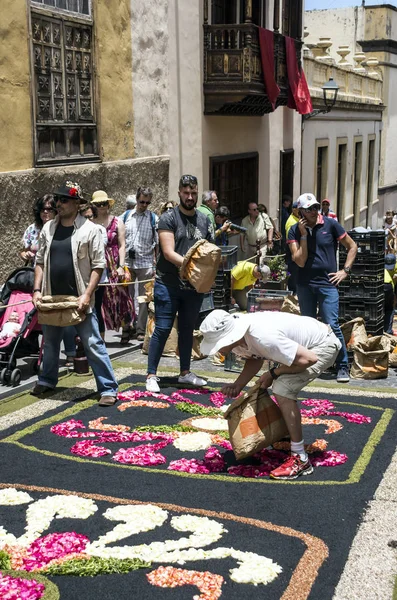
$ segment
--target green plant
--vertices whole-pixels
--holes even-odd
[[[283,256],[277,256],[265,261],[270,270],[270,274],[269,281],[272,282],[277,282],[285,280],[287,276],[287,266]]]

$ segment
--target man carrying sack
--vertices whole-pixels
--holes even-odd
[[[58,380],[59,351],[65,325],[74,324],[78,334],[82,341],[87,358],[93,372],[101,398],[99,403],[102,407],[115,404],[118,387],[106,348],[105,344],[100,335],[97,318],[94,307],[94,293],[106,264],[102,236],[99,228],[90,221],[79,214],[80,203],[85,203],[79,185],[68,181],[54,194],[58,215],[44,226],[40,233],[39,244],[36,260],[33,301],[39,312],[39,320],[43,325],[44,344],[43,369],[30,394],[40,397],[56,387]],[[61,311],[67,311],[71,322],[65,323],[65,316]]]
[[[150,342],[148,358],[148,374],[146,382],[146,390],[152,392],[160,392],[156,372],[165,345],[172,328],[176,314],[178,314],[178,345],[180,357],[180,370],[179,383],[201,386],[206,385],[206,381],[190,371],[190,367],[194,328],[198,317],[203,296],[187,280],[181,271],[182,267],[186,270],[184,257],[199,240],[208,240],[213,243],[212,227],[207,216],[196,210],[198,195],[198,182],[196,177],[191,175],[183,175],[179,182],[179,206],[167,211],[161,216],[158,224],[159,242],[159,258],[157,264],[154,291],[155,317],[155,328]]]
[[[222,310],[214,310],[203,322],[200,329],[204,337],[200,351],[207,356],[220,352],[225,355],[231,351],[246,359],[243,370],[234,383],[225,386],[221,391],[226,395],[233,398],[237,397],[250,380],[259,372],[265,359],[278,362],[279,366],[272,368],[258,379],[264,389],[271,387],[285,421],[291,440],[291,456],[270,474],[271,478],[292,480],[302,475],[309,475],[314,471],[304,447],[300,412],[297,403],[298,393],[308,384],[333,364],[342,345],[330,327],[310,317],[303,317],[287,313],[265,312],[250,314],[230,314]]]

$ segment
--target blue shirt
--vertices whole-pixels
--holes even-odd
[[[329,286],[334,286],[329,280],[329,273],[333,273],[337,272],[336,256],[337,242],[346,236],[346,232],[340,223],[331,218],[325,217],[319,214],[317,223],[311,231],[307,228],[307,236],[308,257],[304,267],[298,267],[297,284],[302,285],[310,284],[318,287]],[[300,243],[301,234],[298,223],[290,228],[287,241],[289,245],[294,242]]]

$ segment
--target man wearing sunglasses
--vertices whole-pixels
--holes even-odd
[[[206,381],[190,371],[191,354],[193,342],[193,332],[198,317],[203,295],[198,293],[187,281],[181,279],[179,271],[186,253],[200,238],[214,242],[212,226],[208,217],[196,209],[198,197],[198,182],[196,177],[191,175],[183,175],[179,182],[179,206],[162,214],[158,224],[159,238],[159,258],[157,263],[156,278],[154,290],[155,318],[155,328],[150,342],[148,358],[148,376],[146,382],[146,391],[159,392],[157,368],[176,316],[178,313],[178,345],[180,360],[180,370],[179,383],[192,385],[196,387],[206,385]]]
[[[158,217],[149,208],[153,196],[151,188],[138,187],[136,195],[137,204],[135,210],[126,211],[125,215],[123,219],[126,229],[126,264],[129,268],[132,276],[132,281],[146,281],[152,278],[154,274],[157,248],[158,246],[158,236],[157,231]],[[136,324],[137,341],[143,341],[145,334],[148,314],[146,302],[138,304],[138,314]],[[145,283],[138,283],[138,296],[145,296]],[[135,291],[135,285],[133,282],[129,287],[130,296],[134,299]]]
[[[342,347],[336,360],[338,382],[349,382],[348,360],[346,346],[339,324],[339,297],[337,286],[349,275],[357,253],[357,245],[337,221],[319,214],[320,206],[315,196],[309,193],[304,193],[297,199],[300,215],[300,221],[289,229],[288,241],[293,260],[299,267],[297,275],[297,292],[302,316],[317,317],[317,306],[322,321],[330,326],[341,343]],[[337,271],[336,254],[338,241],[348,250],[346,261],[343,267]]]
[[[39,244],[36,260],[33,300],[34,306],[44,296],[74,296],[78,298],[78,311],[85,314],[84,320],[74,326],[83,344],[86,355],[96,380],[101,406],[109,406],[115,404],[118,387],[106,348],[99,331],[98,320],[94,308],[95,297],[94,293],[106,264],[102,236],[98,226],[79,214],[80,205],[86,202],[82,196],[81,188],[78,184],[67,181],[54,195],[58,215],[44,226],[40,233]],[[31,392],[33,396],[43,397],[56,387],[58,380],[58,372],[60,345],[64,331],[64,327],[53,325],[42,325],[45,345],[43,357],[43,368],[36,384]]]

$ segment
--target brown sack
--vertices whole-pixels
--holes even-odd
[[[177,357],[178,341],[178,322],[176,317],[170,334],[165,345],[162,356],[169,357]],[[155,328],[155,322],[154,307],[153,303],[149,303],[148,310],[148,317],[146,327],[145,336],[142,348],[142,354],[148,354],[150,340]]]
[[[397,337],[393,335],[385,333],[383,335],[389,340],[390,344],[390,350],[388,360],[389,358],[389,367],[392,367],[397,368]]]
[[[74,296],[54,295],[56,296],[44,296],[41,300],[37,302],[38,318],[39,325],[48,325],[60,327],[67,327],[81,323],[86,318],[86,313],[77,311],[78,303],[78,298]]]
[[[353,358],[353,362],[350,373],[350,376],[355,379],[372,379],[387,378],[388,372],[390,341],[384,336],[375,336],[368,339],[366,344],[354,347]]]
[[[289,295],[285,297],[283,304],[281,308],[281,312],[285,312],[287,313],[299,315],[301,314],[300,309],[299,302],[297,297],[293,295]]]
[[[221,248],[203,239],[197,241],[191,249],[185,255],[180,271],[181,278],[187,280],[198,293],[208,293],[213,285],[216,277],[221,258]]]
[[[346,344],[347,350],[354,350],[355,347],[362,347],[366,345],[368,340],[367,332],[366,331],[364,318],[358,317],[350,321],[341,325],[341,330]]]
[[[264,448],[280,440],[288,434],[288,430],[286,424],[279,408],[273,401],[266,390],[260,387],[258,382],[250,391],[234,401],[225,413],[225,417],[228,421],[230,439],[236,458],[240,460],[254,454]]]

